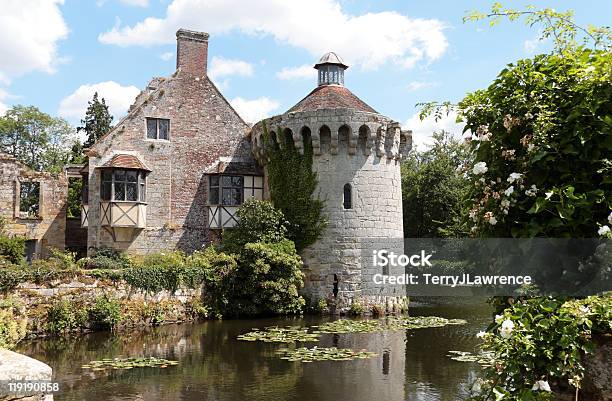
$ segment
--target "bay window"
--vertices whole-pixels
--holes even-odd
[[[146,184],[145,171],[125,169],[104,169],[102,172],[100,197],[102,201],[129,202],[146,202]]]

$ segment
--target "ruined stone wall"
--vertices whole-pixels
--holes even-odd
[[[318,241],[303,252],[306,276],[304,292],[311,300],[326,299],[337,307],[338,311],[346,310],[355,299],[366,304],[383,304],[390,310],[402,307],[406,293],[403,287],[388,288],[383,291],[370,282],[373,274],[382,272],[361,265],[362,257],[369,252],[367,248],[388,240],[388,249],[399,253],[403,252],[403,225],[401,191],[400,160],[411,149],[411,133],[400,129],[399,124],[381,115],[344,109],[323,110],[286,114],[268,120],[269,132],[276,132],[279,127],[284,135],[292,138],[296,147],[302,151],[309,134],[312,139],[313,153],[313,169],[318,175],[318,187],[314,195],[325,201],[325,212],[329,222],[326,230]],[[255,154],[262,164],[266,163],[261,124],[253,128],[252,141]],[[352,189],[352,208],[345,209],[343,203],[345,184],[350,184]],[[337,297],[333,296],[334,282],[337,278],[338,284]],[[391,269],[390,274],[401,274],[404,272]]]
[[[199,41],[186,46],[180,46],[182,60],[176,73],[167,79],[155,78],[144,92],[139,95],[126,118],[119,122],[113,130],[90,149],[89,168],[89,222],[88,245],[90,249],[107,246],[125,250],[131,253],[140,254],[178,247],[188,252],[200,248],[209,242],[207,197],[208,187],[206,172],[214,168],[221,156],[253,162],[247,137],[248,126],[237,114],[205,74],[202,56],[190,56],[185,52],[206,52],[207,42]],[[115,242],[110,232],[100,225],[100,170],[96,169],[118,153],[134,154],[151,170],[147,178],[146,186],[147,196],[146,229],[135,232],[131,241]],[[146,117],[170,119],[170,140],[146,139]]]
[[[9,235],[21,236],[29,240],[37,240],[35,257],[48,256],[50,247],[64,249],[65,244],[66,212],[68,181],[64,174],[54,175],[47,173],[34,171],[7,154],[0,154],[0,215],[7,223],[6,229]],[[40,190],[39,215],[35,217],[28,217],[19,212],[19,203],[20,183],[26,181],[39,182]]]

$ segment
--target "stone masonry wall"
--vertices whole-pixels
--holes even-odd
[[[9,235],[21,236],[29,240],[37,240],[36,249],[36,257],[48,256],[50,247],[63,249],[65,245],[66,209],[68,186],[68,181],[64,174],[56,176],[46,173],[34,171],[7,154],[0,154],[0,215],[7,223],[6,229]],[[19,212],[19,201],[20,185],[21,181],[32,181],[40,183],[40,193],[39,216],[34,218],[25,218]]]
[[[179,69],[169,78],[154,78],[146,89],[138,96],[127,117],[120,121],[112,131],[93,146],[89,153],[89,223],[88,244],[89,250],[105,246],[121,249],[133,254],[140,254],[167,249],[177,248],[190,252],[209,243],[207,196],[208,182],[204,172],[215,166],[221,157],[231,157],[235,160],[245,160],[254,164],[246,136],[249,127],[239,116],[205,74],[205,64],[201,57],[206,58],[207,42],[202,35],[200,39],[181,46],[180,41],[190,38],[179,38],[180,58]],[[100,172],[97,168],[119,152],[137,156],[151,171],[147,178],[147,227],[143,230],[135,231],[131,241],[115,242],[109,230],[100,225]],[[146,137],[146,117],[170,119],[170,140],[153,140]],[[186,52],[198,52],[203,54],[189,56]]]

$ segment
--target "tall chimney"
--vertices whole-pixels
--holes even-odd
[[[179,29],[176,34],[177,40],[177,67],[181,72],[201,76],[206,75],[207,71],[208,33],[192,31],[183,29]]]

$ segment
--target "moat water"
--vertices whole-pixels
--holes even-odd
[[[275,325],[314,325],[330,319],[317,317],[210,321],[197,324],[174,325],[118,334],[98,333],[59,339],[44,339],[23,343],[17,351],[45,362],[53,368],[54,380],[60,383],[60,392],[55,394],[54,400],[95,401],[141,400],[196,401],[287,401],[447,401],[464,400],[468,395],[470,386],[481,370],[475,363],[453,361],[446,356],[449,350],[474,351],[478,343],[475,334],[486,327],[491,319],[491,308],[483,301],[451,300],[446,302],[410,304],[410,315],[436,316],[468,319],[468,325],[377,333],[343,334],[324,334],[319,344],[308,342],[308,346],[362,348],[378,353],[377,357],[365,360],[303,363],[280,360],[274,352],[283,345],[267,343],[237,341],[236,336],[252,329]],[[104,358],[152,356],[180,361],[178,366],[97,372],[82,370],[81,365]]]

